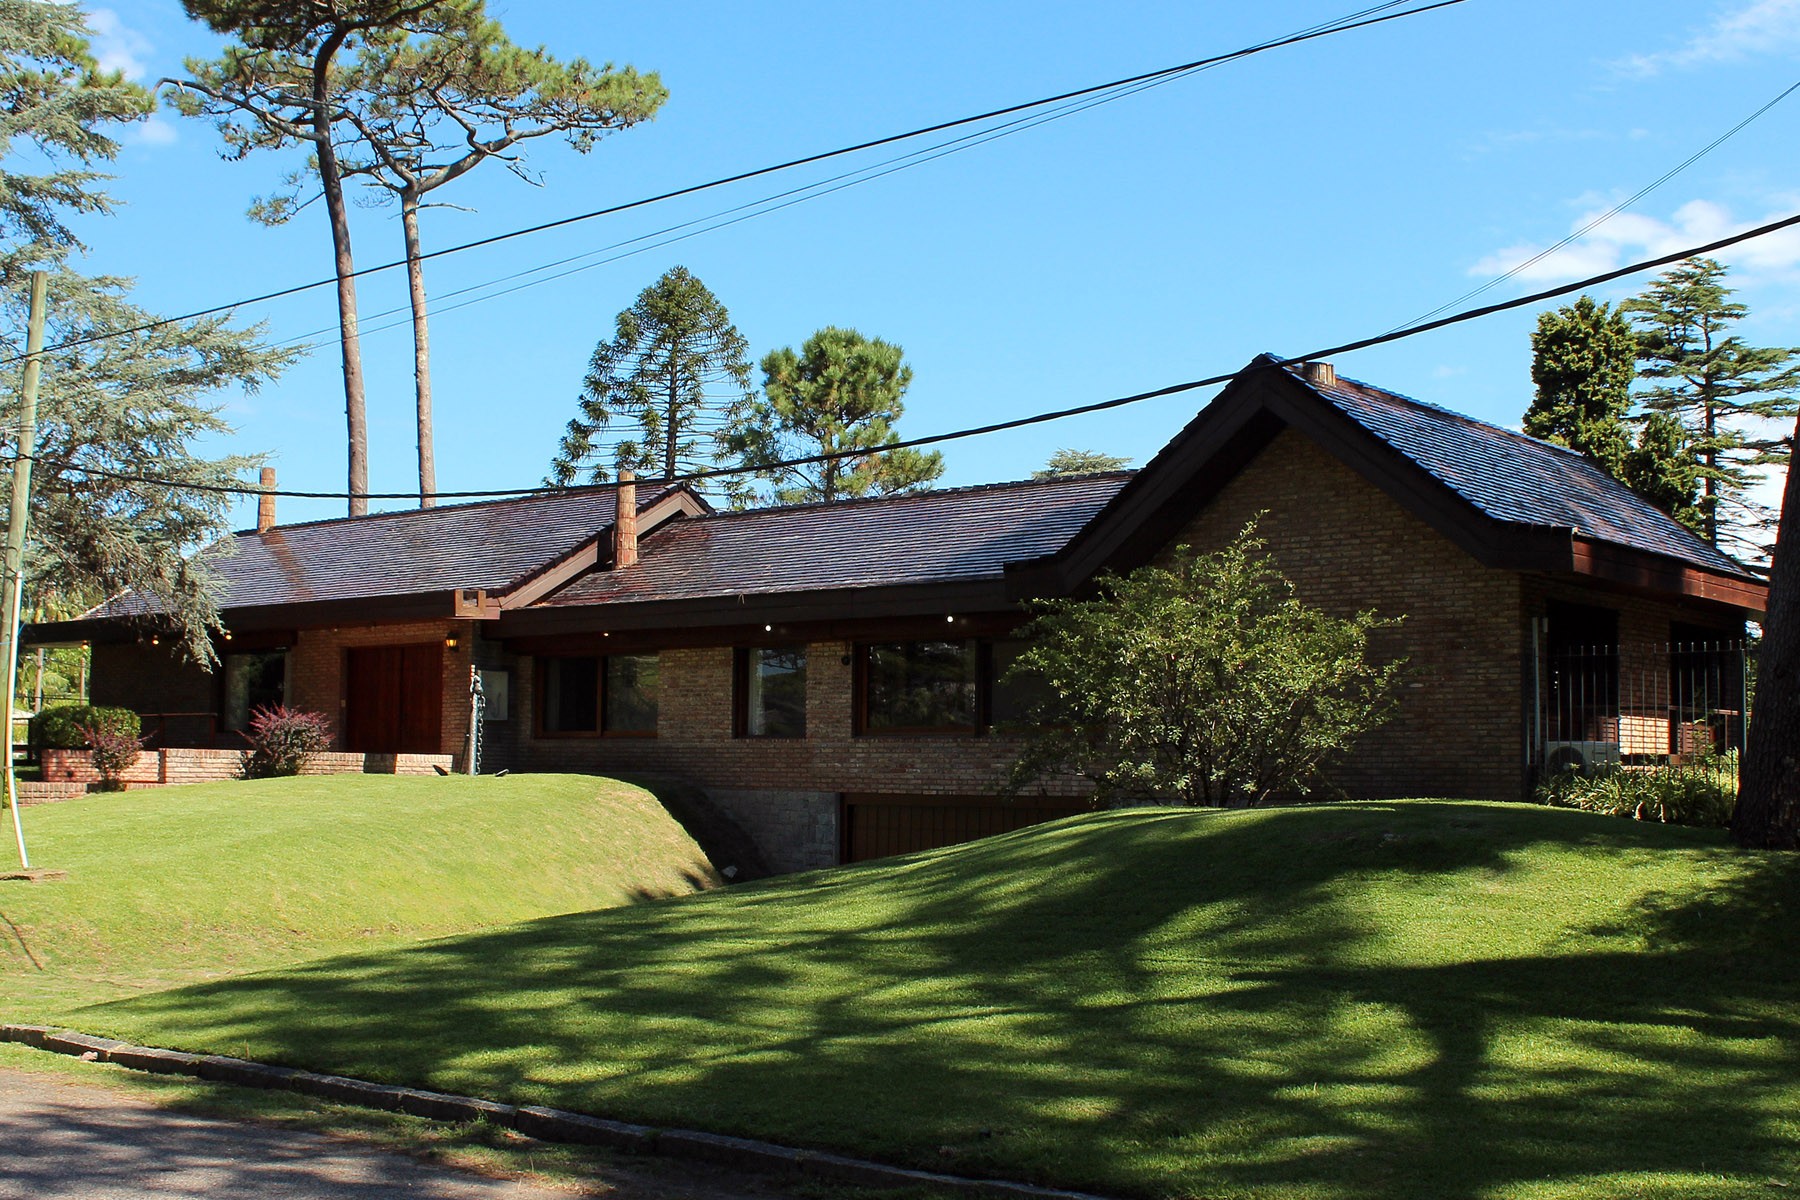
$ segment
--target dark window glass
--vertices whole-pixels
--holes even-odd
[[[1051,691],[1046,681],[1036,673],[1024,672],[1009,675],[1015,663],[1028,647],[1026,642],[1019,640],[998,640],[991,645],[991,724],[1002,729],[1033,724],[1033,710],[1050,698]]]
[[[224,727],[231,732],[248,729],[251,714],[258,709],[279,706],[284,704],[287,656],[285,651],[227,654],[224,659],[225,700]]]
[[[659,667],[657,655],[613,655],[606,659],[605,730],[609,732],[654,732],[657,724]]]
[[[741,651],[742,665],[739,676],[743,690],[743,731],[748,737],[803,737],[805,733],[806,699],[806,652],[804,647],[764,647]]]
[[[544,673],[542,729],[545,733],[594,732],[598,731],[599,659],[592,657],[542,659]]]
[[[872,731],[954,729],[973,728],[976,723],[976,645],[969,641],[919,641],[875,644],[865,647],[866,728]]]

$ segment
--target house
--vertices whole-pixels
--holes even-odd
[[[1260,355],[1143,470],[743,512],[716,512],[685,486],[579,492],[285,526],[261,520],[214,569],[225,582],[223,668],[212,676],[178,663],[157,639],[154,613],[128,595],[67,624],[37,628],[36,641],[92,641],[94,702],[132,706],[166,745],[229,745],[252,707],[275,700],[328,713],[346,751],[470,753],[470,670],[481,671],[489,704],[482,726],[481,766],[671,776],[697,786],[757,840],[772,866],[791,870],[956,841],[1074,811],[1082,799],[1067,782],[1026,800],[998,802],[993,795],[1017,745],[994,730],[1022,703],[1002,679],[1030,598],[1078,594],[1101,572],[1129,570],[1182,543],[1204,550],[1227,543],[1252,517],[1302,599],[1342,614],[1367,609],[1405,618],[1376,648],[1409,659],[1398,715],[1335,768],[1333,782],[1353,795],[1519,798],[1549,754],[1580,745],[1678,753],[1700,734],[1680,706],[1693,698],[1669,671],[1626,713],[1619,681],[1637,647],[1731,644],[1766,603],[1763,582],[1570,451],[1344,378],[1325,363],[1288,364]],[[1722,684],[1705,697],[1706,737],[1741,737],[1742,692]],[[1572,666],[1568,654],[1591,646],[1611,655]]]

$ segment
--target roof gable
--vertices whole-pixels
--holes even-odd
[[[614,490],[603,488],[280,526],[264,532],[245,531],[234,534],[206,559],[208,568],[221,585],[221,610],[425,595],[461,590],[503,591],[591,541],[613,524],[616,510]],[[155,610],[140,597],[127,592],[92,611],[87,618],[138,616]],[[655,504],[668,490],[649,487],[639,489],[639,510]]]
[[[1766,594],[1761,580],[1587,461],[1566,449],[1353,380],[1314,384],[1275,356],[1261,355],[1247,366],[1063,550],[1046,561],[1014,567],[1014,587],[1024,595],[1068,591],[1103,569],[1128,569],[1149,558],[1283,428],[1294,428],[1317,442],[1485,565],[1504,569],[1564,572],[1587,569],[1603,558],[1605,574],[1655,590],[1681,590],[1757,610]]]

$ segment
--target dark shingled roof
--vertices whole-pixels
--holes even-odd
[[[212,572],[225,586],[222,609],[475,589],[501,590],[538,570],[613,524],[615,509],[613,490],[605,489],[403,511],[282,526],[263,532],[241,531],[224,542],[231,552],[208,559]],[[93,617],[138,615],[145,611],[142,598],[127,592],[86,615]],[[639,488],[639,508],[657,499],[664,489]]]
[[[1588,537],[1675,558],[1710,571],[1750,578],[1744,567],[1697,536],[1574,451],[1341,376],[1334,387],[1307,382],[1297,364],[1288,368],[1297,381],[1328,401],[1376,437],[1387,443],[1485,514],[1497,520],[1535,526],[1571,528]]]
[[[1130,479],[1131,471],[1077,477],[988,485],[866,500],[723,513],[672,522],[642,541],[640,562],[629,569],[591,573],[541,603],[555,607],[999,578],[1006,563],[1043,556],[1059,549]]]

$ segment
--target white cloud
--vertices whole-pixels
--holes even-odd
[[[1718,14],[1709,26],[1690,32],[1685,43],[1672,49],[1629,57],[1613,64],[1618,68],[1633,75],[1648,76],[1670,69],[1683,69],[1738,61],[1755,54],[1781,54],[1800,47],[1800,0],[1751,0],[1748,4]]]
[[[89,48],[103,69],[121,71],[130,79],[141,80],[150,74],[146,58],[154,48],[147,37],[126,25],[113,10],[97,7],[86,14],[87,23],[92,33]]]
[[[1663,256],[1787,215],[1789,210],[1754,219],[1736,217],[1724,204],[1698,198],[1680,206],[1666,219],[1630,212],[1617,214],[1587,233],[1519,271],[1516,278],[1529,283],[1550,284],[1566,282],[1609,271],[1633,261]],[[1779,275],[1800,269],[1800,226],[1729,247],[1716,256],[1741,273]],[[1490,278],[1506,273],[1535,258],[1546,247],[1530,243],[1516,243],[1486,255],[1467,270],[1471,277]],[[1605,212],[1607,206],[1593,200],[1571,224],[1571,232],[1581,229]]]
[[[151,146],[163,146],[175,143],[179,137],[178,127],[175,123],[159,115],[151,115],[135,127],[135,139],[141,144]]]

